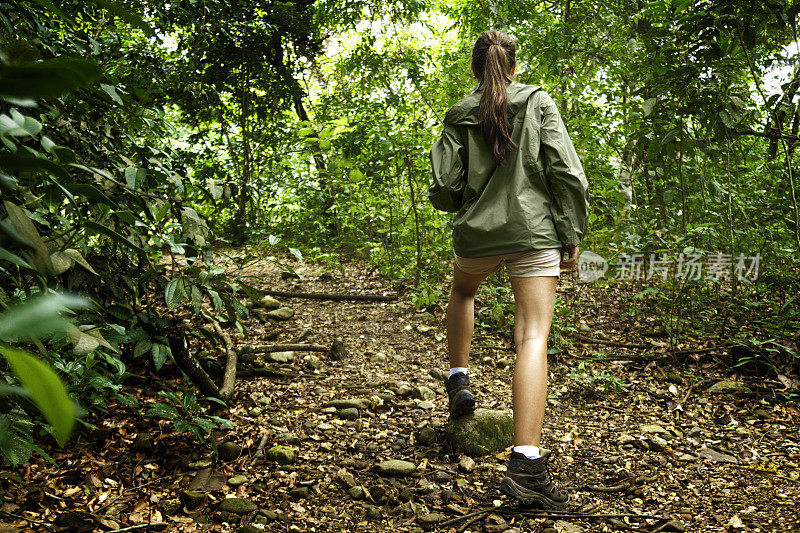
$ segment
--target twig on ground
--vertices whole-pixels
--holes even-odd
[[[247,345],[238,347],[234,350],[239,354],[249,354],[270,353],[288,351],[301,351],[324,352],[329,351],[329,347],[324,345],[314,344],[275,344],[271,345]]]
[[[166,522],[155,522],[149,523],[136,525],[114,530],[109,531],[106,533],[119,533],[152,527],[157,527],[166,526],[170,525]]]
[[[265,433],[260,440],[256,450],[251,461],[251,466],[254,465],[263,454],[263,451],[268,440],[268,435],[269,434]]]
[[[351,294],[325,293],[315,293],[293,292],[269,290],[262,290],[263,293],[270,296],[288,298],[317,299],[339,301],[345,300],[360,301],[370,301],[385,302],[398,300],[398,296],[394,295]]]

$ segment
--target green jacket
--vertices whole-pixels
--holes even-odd
[[[539,87],[511,82],[508,87],[513,129],[512,138],[519,148],[510,155],[503,166],[499,166],[486,145],[478,124],[477,111],[481,92],[473,92],[454,105],[445,116],[443,133],[430,152],[434,181],[429,188],[429,198],[436,209],[456,213],[453,222],[453,242],[455,254],[464,257],[478,257],[579,244],[587,230],[588,206],[588,184],[581,165],[556,105],[550,96]]]

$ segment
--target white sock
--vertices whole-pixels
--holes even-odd
[[[449,377],[451,377],[455,374],[460,373],[468,374],[468,369],[465,367],[452,367],[449,372]]]
[[[513,451],[524,454],[528,459],[535,459],[540,457],[540,452],[539,447],[533,446],[514,446]]]

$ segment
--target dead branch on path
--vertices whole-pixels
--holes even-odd
[[[167,336],[171,352],[178,366],[189,378],[205,396],[220,398],[220,392],[217,386],[193,355],[189,352],[185,334],[186,332],[186,325],[182,323],[174,326],[169,332]]]
[[[398,300],[398,296],[394,295],[351,294],[331,293],[315,293],[293,292],[269,290],[261,290],[264,294],[275,297],[292,298],[313,299],[339,301],[347,300],[358,301],[370,301],[385,302]]]
[[[223,341],[226,354],[226,363],[223,376],[222,386],[219,390],[220,398],[226,401],[233,393],[236,378],[238,358],[238,352],[234,347],[230,336],[223,331],[218,322],[214,321],[213,326],[214,330],[218,337]]]
[[[323,352],[329,352],[329,347],[317,344],[275,344],[273,345],[252,345],[236,347],[235,351],[239,354],[254,354],[271,353],[289,351],[300,351]]]

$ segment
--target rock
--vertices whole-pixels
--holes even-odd
[[[427,410],[431,410],[435,408],[436,404],[433,402],[429,400],[417,400],[417,404],[415,405],[421,409]]]
[[[710,448],[704,447],[698,452],[698,456],[702,458],[708,459],[715,462],[721,462],[738,463],[738,460],[734,456],[719,452],[715,450]]]
[[[412,394],[413,390],[407,383],[399,383],[395,390],[396,395],[400,397],[407,397]]]
[[[295,313],[293,309],[288,307],[281,307],[266,313],[266,316],[272,319],[282,321],[288,320],[292,318]]]
[[[666,429],[659,425],[655,424],[646,424],[640,426],[640,430],[642,433],[657,434],[665,434],[670,433]]]
[[[204,503],[206,496],[205,492],[187,490],[183,490],[179,495],[179,499],[182,504],[188,509],[194,509],[198,507]]]
[[[346,348],[342,340],[338,338],[334,340],[328,353],[328,358],[333,361],[340,361],[346,358],[348,353]]]
[[[187,466],[191,469],[195,470],[199,470],[207,468],[212,465],[213,461],[210,459],[206,458],[204,459],[200,459],[194,462],[190,462]]]
[[[248,410],[248,415],[255,418],[263,414],[263,409],[259,407],[254,407]]]
[[[434,400],[436,397],[436,393],[428,387],[422,386],[418,386],[413,389],[412,396],[417,399],[424,400]]]
[[[445,437],[452,450],[464,453],[473,457],[497,453],[512,445],[513,441],[513,419],[507,412],[478,408],[473,414],[451,420],[446,424],[444,429]]]
[[[606,464],[616,464],[620,461],[620,456],[618,455],[612,455],[610,456],[606,456],[601,459],[601,463]]]
[[[338,412],[341,419],[348,420],[357,420],[359,417],[359,409],[352,407],[348,407],[350,408],[345,408]]]
[[[217,511],[226,512],[238,515],[243,515],[257,510],[258,506],[254,503],[248,500],[241,498],[232,497],[224,499],[220,504]]]
[[[437,470],[432,473],[431,477],[434,481],[438,483],[445,483],[451,481],[451,475],[443,470]]]
[[[470,473],[474,471],[476,467],[476,463],[472,458],[468,456],[464,456],[459,462],[459,466],[465,473]]]
[[[707,389],[707,393],[718,394],[748,394],[752,392],[746,385],[738,382],[727,380],[723,380],[716,383]]]
[[[218,446],[217,450],[219,455],[220,459],[224,461],[231,461],[237,459],[241,455],[242,449],[239,445],[231,441],[227,441]]]
[[[417,314],[417,317],[423,322],[435,322],[436,320],[435,316],[432,313],[428,312],[422,312]]]
[[[355,500],[361,500],[364,496],[364,491],[363,487],[357,485],[350,487],[347,491],[351,498]]]
[[[277,309],[281,307],[281,303],[276,299],[266,294],[259,302],[259,306],[266,309]]]
[[[365,508],[365,518],[372,520],[380,520],[382,517],[381,513],[378,507],[371,505],[367,505]]]
[[[261,391],[251,393],[250,397],[253,402],[263,405],[270,405],[272,400]]]
[[[267,355],[268,360],[274,362],[283,364],[292,362],[295,356],[295,352],[291,351],[283,351],[279,352],[272,352]]]
[[[293,488],[289,492],[290,497],[299,499],[308,497],[309,489],[307,486],[298,486]]]
[[[376,470],[380,475],[403,476],[413,473],[416,469],[416,465],[411,462],[400,460],[389,460],[380,462],[375,466]]]
[[[372,406],[372,402],[366,398],[355,398],[353,399],[342,399],[332,400],[325,403],[323,407],[333,407],[338,410],[350,408],[363,409],[370,409]]]
[[[378,353],[373,355],[370,359],[371,362],[377,365],[381,365],[385,364],[388,360],[387,356],[382,353]]]
[[[618,442],[621,446],[634,443],[637,439],[634,437],[628,434],[623,434],[618,438]]]
[[[153,443],[153,439],[151,435],[144,433],[138,433],[133,442],[132,445],[133,450],[138,451],[152,451],[154,446]]]
[[[436,443],[438,440],[438,436],[436,430],[429,426],[426,426],[419,431],[417,435],[417,441],[424,445],[430,445]]]
[[[410,489],[406,487],[401,490],[398,496],[399,500],[405,502],[411,501],[413,497],[413,495],[410,490]]]
[[[679,385],[683,384],[683,378],[680,374],[676,373],[668,373],[667,377],[667,381],[674,384]]]
[[[269,449],[266,453],[266,457],[281,464],[290,464],[296,461],[297,455],[296,451],[286,446],[276,445]]]
[[[437,368],[432,368],[428,374],[433,380],[442,382],[446,380],[448,376],[448,373],[441,369]]]
[[[238,475],[230,477],[227,481],[227,484],[233,487],[236,487],[244,484],[250,481],[246,475]]]
[[[505,520],[500,516],[496,514],[492,513],[485,518],[484,525],[484,531],[487,533],[502,533],[506,531],[509,527]]]
[[[650,444],[650,448],[656,451],[662,451],[668,447],[668,442],[664,439],[656,435],[651,435],[647,438]]]
[[[306,355],[302,358],[305,365],[314,370],[320,370],[323,368],[323,364],[321,360],[317,356],[313,355]]]
[[[679,455],[677,459],[680,462],[692,462],[694,461],[698,458],[690,454],[682,453],[684,454]]]
[[[158,509],[167,514],[173,515],[180,512],[182,503],[179,499],[163,499],[158,501],[156,505]]]
[[[556,530],[560,533],[583,533],[585,530],[581,527],[573,523],[562,520],[557,520],[555,523]]]
[[[432,512],[431,513],[423,514],[418,517],[419,522],[423,524],[430,525],[437,524],[446,520],[446,516],[440,513]]]
[[[661,527],[661,531],[672,532],[676,532],[681,533],[686,531],[686,527],[681,520],[673,519],[668,522],[663,526]]]

